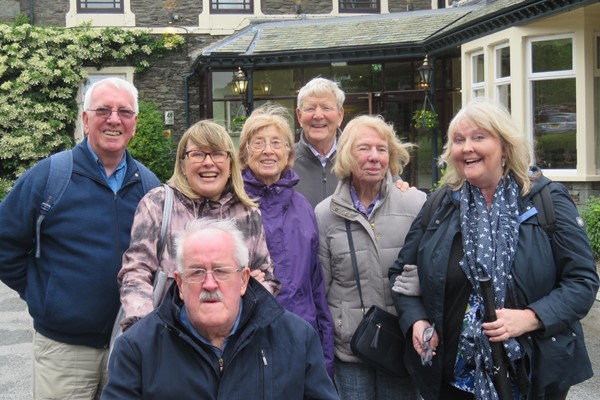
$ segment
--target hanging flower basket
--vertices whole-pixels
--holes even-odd
[[[438,114],[432,111],[424,110],[418,110],[413,113],[412,120],[413,124],[416,129],[428,129],[437,127],[439,124]]]

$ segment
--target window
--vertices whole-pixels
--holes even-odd
[[[577,161],[576,140],[577,131],[576,116],[576,81],[574,68],[573,47],[573,38],[565,36],[537,38],[529,42],[528,52],[529,56],[529,76],[531,96],[534,143],[537,165],[545,169],[575,169]]]
[[[78,0],[77,7],[77,11],[80,13],[123,13],[123,4],[122,0]]]
[[[380,13],[380,5],[379,0],[340,0],[339,5],[339,9],[341,13]]]
[[[511,107],[511,84],[510,61],[510,48],[507,44],[496,47],[495,52],[495,78],[496,94],[498,101],[510,111]]]
[[[253,13],[253,0],[211,0],[211,12],[216,13]]]
[[[596,158],[595,162],[596,166],[596,172],[600,175],[600,34],[596,36],[596,44],[595,48],[596,54],[595,62],[594,75],[594,108],[595,112],[594,116],[595,136],[595,147],[596,149],[595,154]]]
[[[484,73],[485,69],[484,56],[483,52],[472,53],[471,59],[472,93],[473,98],[480,97],[485,95],[485,82]]]

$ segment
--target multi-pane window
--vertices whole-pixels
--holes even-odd
[[[212,13],[253,13],[253,0],[211,0],[210,5]]]
[[[123,0],[78,0],[77,7],[78,5],[78,13],[123,13]]]
[[[529,61],[529,77],[531,93],[532,115],[536,162],[538,166],[548,169],[575,169],[577,164],[576,137],[577,133],[576,80],[574,67],[573,46],[573,38],[566,36],[537,38],[530,41],[528,49]]]
[[[511,107],[511,83],[510,60],[510,48],[507,44],[495,47],[495,81],[497,100],[510,111]]]
[[[471,59],[471,76],[472,92],[473,98],[480,97],[485,95],[485,69],[484,56],[483,52],[477,52],[472,54]]]
[[[380,4],[379,0],[339,0],[339,11],[342,13],[376,13],[380,12]]]

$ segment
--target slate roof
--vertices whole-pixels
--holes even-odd
[[[197,52],[194,56],[197,64],[225,65],[250,63],[255,65],[304,63],[311,62],[376,58],[380,59],[422,56],[427,53],[432,54],[456,51],[460,44],[511,26],[522,24],[581,6],[598,2],[598,0],[484,0],[477,2],[470,2],[462,6],[436,10],[426,10],[396,13],[341,17],[324,17],[279,21],[256,21],[248,27]]]

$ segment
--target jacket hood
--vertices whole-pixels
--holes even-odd
[[[294,170],[287,168],[283,171],[278,181],[269,186],[263,183],[257,179],[252,170],[247,166],[242,173],[243,178],[247,192],[255,196],[264,197],[266,192],[270,190],[275,190],[276,192],[280,192],[285,188],[292,188],[297,185],[300,179]]]

